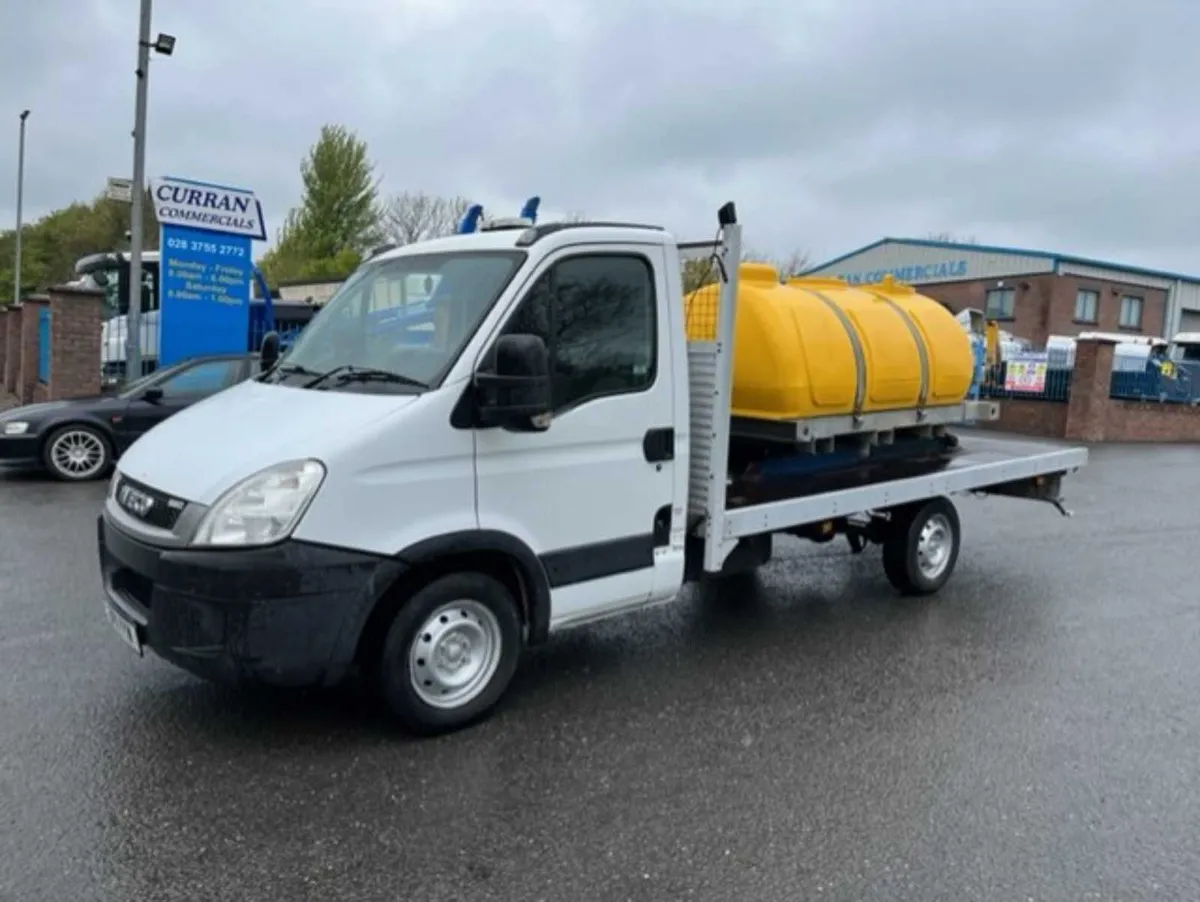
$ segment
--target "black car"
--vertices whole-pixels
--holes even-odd
[[[104,478],[115,461],[136,439],[157,424],[193,404],[258,373],[258,355],[249,353],[195,357],[156,371],[112,393],[91,397],[32,404],[0,412],[0,467],[43,468],[56,477],[70,482]]]

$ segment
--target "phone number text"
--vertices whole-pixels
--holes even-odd
[[[177,250],[208,254],[223,257],[236,257],[243,258],[247,255],[245,248],[240,246],[223,244],[218,242],[201,241],[181,238],[168,238],[166,243],[168,250]]]

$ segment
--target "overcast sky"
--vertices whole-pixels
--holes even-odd
[[[515,214],[525,195],[540,193],[546,210],[661,222],[686,238],[708,236],[721,201],[737,200],[751,246],[782,254],[798,247],[818,262],[884,236],[950,231],[991,243],[1047,248],[1200,274],[1200,0],[708,0],[156,0],[153,29],[178,36],[176,53],[152,63],[147,171],[253,188],[262,199],[272,234],[299,194],[299,161],[325,122],[345,124],[367,140],[386,193],[408,189],[465,195],[497,214]],[[0,121],[9,121],[0,135],[0,223],[14,223],[17,114],[30,107],[25,198],[26,219],[102,191],[106,175],[130,175],[138,0],[0,0]]]

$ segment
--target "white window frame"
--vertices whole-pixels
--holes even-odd
[[[1118,327],[1128,329],[1141,329],[1144,316],[1144,297],[1125,293],[1121,298],[1119,312]],[[1131,322],[1127,316],[1126,309],[1136,309],[1136,320]]]
[[[1098,318],[1100,294],[1098,290],[1086,288],[1079,288],[1076,295],[1074,314],[1074,321],[1080,323],[1094,324],[1098,322]],[[1085,302],[1090,301],[1091,305],[1090,316],[1086,315],[1087,311]]]

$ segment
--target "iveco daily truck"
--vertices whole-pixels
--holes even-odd
[[[366,677],[405,726],[425,734],[456,729],[491,711],[510,683],[523,650],[559,630],[675,599],[685,582],[758,566],[770,557],[772,536],[786,534],[821,540],[844,534],[855,550],[880,543],[886,575],[903,594],[932,594],[949,578],[960,549],[959,520],[949,496],[970,491],[1058,502],[1061,478],[1087,462],[1085,449],[966,438],[945,464],[913,472],[884,469],[749,500],[730,488],[731,400],[741,234],[734,206],[720,209],[715,240],[682,246],[663,228],[633,224],[498,222],[478,230],[385,251],[366,261],[285,353],[256,377],[198,404],[147,433],[122,456],[97,525],[106,616],[123,640],[205,678],[296,686],[335,683],[353,673]],[[720,298],[711,335],[688,340],[680,254],[709,257]],[[404,288],[416,278],[431,288],[430,322],[403,329],[374,327],[380,310],[405,303]],[[886,416],[854,412],[844,428],[861,432],[862,447],[884,447],[895,438]],[[797,455],[842,440],[801,422],[792,425]],[[933,413],[919,410],[916,421],[929,437],[945,428]]]

